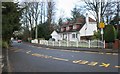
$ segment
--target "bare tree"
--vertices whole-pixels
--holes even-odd
[[[21,6],[24,7],[24,11],[22,12],[21,23],[24,25],[22,26],[24,30],[24,34],[27,35],[23,38],[26,40],[28,40],[26,39],[31,37],[29,27],[30,27],[28,17],[28,5],[25,1],[25,3],[22,3]]]
[[[37,29],[38,24],[38,20],[40,12],[39,7],[39,2],[33,2],[32,5],[31,9],[33,10],[30,12],[34,12],[32,14],[33,19],[35,22],[35,37],[37,40],[38,34],[37,36],[38,32],[37,34],[38,30]],[[42,20],[42,19],[41,18],[41,20]]]
[[[56,3],[52,1],[52,0],[50,1],[48,1],[47,4],[47,20],[49,27],[50,31],[52,27],[51,24],[54,14],[55,4]]]
[[[106,11],[108,8],[113,8],[113,6],[115,6],[115,2],[111,0],[107,0],[107,1],[101,0],[101,3],[100,2],[99,0],[84,0],[85,3],[86,3],[86,9],[91,12],[92,15],[95,17],[98,26],[100,20],[99,20],[99,17],[101,17],[102,20],[103,20],[104,16],[105,15]],[[101,4],[101,8],[100,11],[99,11],[99,8],[100,8],[100,4]],[[100,16],[99,16],[99,12],[100,12]],[[109,9],[112,10],[112,9]],[[92,12],[91,11],[92,11]],[[114,11],[113,11],[114,12]]]

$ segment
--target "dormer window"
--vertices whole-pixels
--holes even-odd
[[[76,25],[73,25],[73,29],[76,29],[77,28]]]
[[[67,32],[70,28],[69,25],[68,27],[66,27]]]
[[[62,32],[65,31],[65,27],[62,27],[61,30]]]

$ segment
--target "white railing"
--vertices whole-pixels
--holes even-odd
[[[105,48],[105,41],[95,40],[87,40],[73,41],[51,41],[43,40],[39,40],[39,44],[50,46],[58,46],[71,47],[80,47],[93,48]]]

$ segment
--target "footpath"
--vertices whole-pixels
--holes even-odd
[[[67,47],[59,46],[61,47],[57,46],[50,46],[38,44],[33,43],[23,42],[24,43],[35,46],[40,47],[47,48],[60,49],[64,50],[68,50],[81,51],[87,51],[94,52],[98,52],[111,53],[120,53],[120,49],[111,49],[97,48],[89,48],[75,47]]]

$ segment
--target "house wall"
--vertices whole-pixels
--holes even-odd
[[[67,33],[60,33],[59,36],[60,34],[59,40],[63,40],[74,41],[80,41],[80,34],[78,34],[80,32],[69,32]],[[74,39],[73,35],[74,33],[75,37]],[[63,36],[63,34],[64,34],[64,35]],[[77,37],[76,35],[77,34]]]
[[[78,32],[71,32],[69,35],[69,41],[80,41],[80,34],[79,36]],[[73,36],[74,33],[74,38]],[[77,35],[76,36],[76,34],[77,34]]]
[[[59,35],[56,31],[53,31],[51,35],[53,39],[54,37],[55,41],[58,41],[60,36]]]
[[[97,31],[97,24],[92,22],[93,23],[86,24],[83,26],[79,32],[80,34],[80,36],[89,36],[94,35],[94,31]]]

